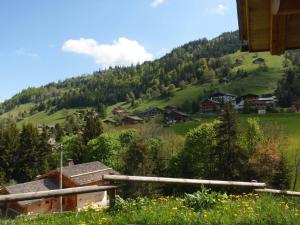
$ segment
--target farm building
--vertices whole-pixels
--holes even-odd
[[[239,25],[240,37],[243,45],[242,50],[253,52],[264,51],[269,51],[273,54],[278,55],[283,54],[285,50],[300,48],[300,31],[299,27],[300,21],[300,0],[295,0],[237,0],[237,4]]]
[[[219,102],[209,99],[207,99],[202,102],[201,102],[200,106],[201,112],[206,113],[213,113],[220,112],[221,110],[221,104]]]
[[[127,116],[122,120],[123,124],[132,125],[142,123],[144,122],[144,119],[140,117],[136,116]]]
[[[73,164],[63,167],[62,172],[63,184],[63,188],[68,188],[92,185],[103,185],[104,183],[102,176],[106,174],[119,174],[119,173],[97,161],[88,163],[73,165]],[[59,198],[50,198],[46,199],[43,199],[24,201],[6,203],[3,208],[3,214],[7,215],[30,214],[47,213],[54,212],[59,210]],[[59,188],[60,170],[56,169],[38,177],[37,180],[10,186],[1,189],[0,194],[12,194],[33,192],[53,190]],[[77,210],[91,203],[96,203],[103,206],[108,204],[107,191],[102,192],[97,192],[93,193],[69,195],[63,197],[63,211],[69,211]]]

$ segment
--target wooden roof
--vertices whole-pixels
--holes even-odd
[[[273,54],[278,55],[283,54],[286,49],[296,49],[300,48],[300,0],[237,0],[238,15],[239,21],[240,38],[243,43],[243,50],[247,50],[251,52],[269,51]]]
[[[118,172],[107,166],[97,161],[93,162],[86,163],[71,165],[63,167],[62,172],[63,170],[63,179],[67,179],[69,180],[77,186],[82,186],[90,184],[96,182],[102,181],[102,177],[103,175],[112,174],[119,174]],[[42,175],[37,179],[41,179],[53,175],[59,175],[60,171],[59,167],[55,170],[53,170],[48,173]]]
[[[48,178],[44,178],[46,179],[42,179],[34,181],[23,183],[18,184],[10,186],[3,188],[10,194],[16,194],[32,192],[45,191],[58,189],[58,185],[52,180]],[[40,199],[35,199],[37,200],[32,200],[18,201],[18,203],[22,206],[23,206],[36,202],[40,201]]]

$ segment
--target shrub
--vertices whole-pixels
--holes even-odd
[[[128,144],[132,143],[133,140],[136,134],[136,130],[134,129],[129,129],[122,131],[119,137],[122,147],[123,146],[130,145]]]
[[[216,192],[210,192],[210,190],[205,188],[202,188],[202,190],[197,192],[193,194],[185,194],[183,201],[185,205],[196,210],[197,211],[201,211],[205,209],[213,208],[218,202],[222,195]]]

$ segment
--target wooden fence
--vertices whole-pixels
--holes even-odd
[[[27,200],[40,199],[53,197],[57,197],[75,194],[89,193],[96,192],[104,191],[108,191],[111,199],[113,200],[115,196],[115,190],[120,187],[118,186],[100,186],[95,185],[91,186],[88,186],[71,188],[52,190],[48,191],[32,192],[16,194],[0,195],[0,202],[19,201]]]
[[[154,183],[173,184],[198,185],[217,186],[237,187],[258,188],[265,188],[267,183],[250,182],[228,181],[210,180],[188,179],[176,178],[154,177],[135,176],[115,175],[103,175],[103,180],[107,181],[132,182]]]

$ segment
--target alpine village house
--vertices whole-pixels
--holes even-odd
[[[93,162],[75,165],[71,162],[66,166],[62,168],[62,180],[63,188],[68,188],[95,185],[103,185],[104,183],[101,176],[109,174],[119,174],[119,173],[99,162]],[[32,214],[45,213],[58,212],[60,208],[59,205],[59,197],[55,197],[53,198],[40,199],[11,202],[7,202],[1,207],[2,215],[9,216],[13,216],[21,214]],[[38,177],[33,181],[5,187],[0,190],[1,195],[10,194],[15,194],[32,192],[47,191],[57,189],[59,189],[60,169],[56,169]],[[78,210],[89,204],[94,203],[99,205],[106,206],[109,201],[106,190],[101,192],[98,192],[82,194],[78,194],[63,196],[62,203],[63,211],[71,211]]]

